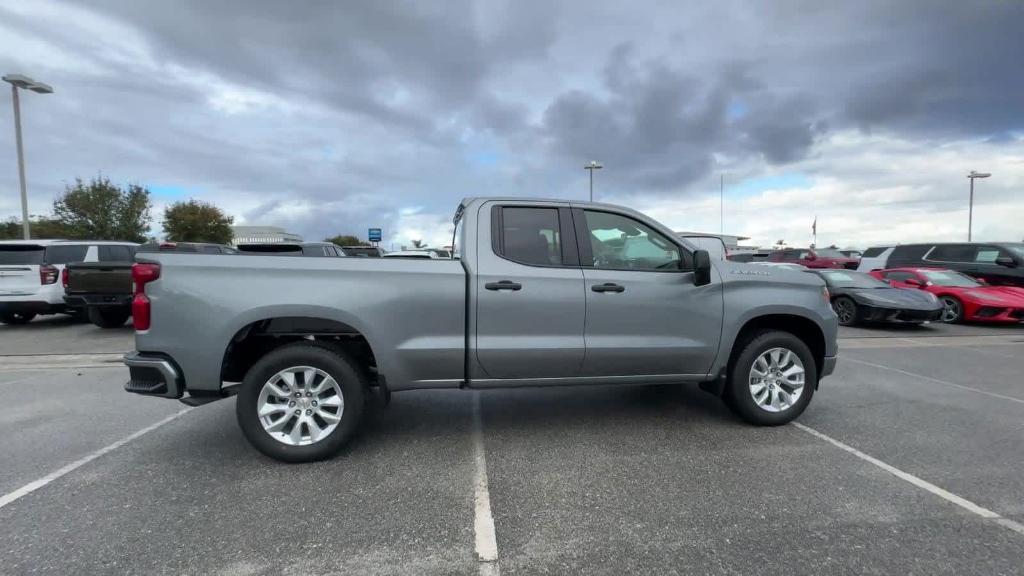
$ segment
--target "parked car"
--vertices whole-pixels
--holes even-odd
[[[29,322],[37,315],[78,312],[75,308],[67,306],[63,298],[63,290],[60,279],[68,265],[77,262],[95,262],[111,258],[114,254],[132,249],[137,244],[123,242],[53,240],[30,240],[26,241],[0,241],[0,322],[8,324],[21,324]]]
[[[851,326],[867,322],[893,322],[915,324],[939,320],[943,309],[942,305],[934,295],[926,292],[896,288],[870,275],[850,270],[810,270],[806,272],[815,274],[823,278],[829,291],[832,307],[838,317],[839,325]]]
[[[272,256],[322,257],[346,257],[342,248],[330,242],[280,242],[278,243],[252,243],[238,244],[235,248],[242,254],[249,255]]]
[[[383,394],[419,388],[477,389],[577,384],[694,383],[727,399],[728,406],[748,422],[767,426],[787,423],[804,411],[821,379],[835,369],[837,324],[820,278],[715,260],[664,226],[633,210],[604,204],[536,199],[465,199],[456,212],[456,250],[463,258],[426,263],[418,259],[294,259],[259,256],[216,259],[194,255],[146,254],[134,265],[136,351],[124,357],[131,374],[126,391],[202,404],[237,393],[236,414],[244,435],[258,450],[283,461],[307,461],[330,456],[348,441],[360,422],[368,386],[378,386]],[[651,243],[651,249],[627,251],[626,237]]]
[[[120,248],[101,249],[99,261],[74,263],[68,265],[62,274],[63,300],[69,308],[82,310],[93,324],[102,328],[115,328],[123,326],[131,314],[131,304],[133,296],[131,269],[136,253],[238,254],[236,250],[228,246],[208,243],[165,242],[144,244],[140,246],[133,245]]]
[[[772,252],[766,260],[772,262],[787,262],[799,264],[808,268],[819,269],[837,268],[856,269],[859,263],[857,259],[851,258],[834,249],[801,249],[790,248]]]
[[[773,251],[761,250],[744,250],[730,252],[726,255],[727,260],[736,262],[751,263],[766,261],[772,252]]]
[[[871,269],[885,269],[915,267],[935,267],[957,271],[977,279],[984,279],[988,284],[1024,287],[1024,243],[1005,242],[1007,243],[929,243],[896,245],[888,253],[884,253],[872,264]]]
[[[870,247],[863,252],[857,270],[861,272],[870,272],[886,268],[886,262],[894,247],[892,246],[877,246]]]
[[[848,257],[859,260],[862,258],[863,254],[860,250],[850,249],[839,250],[839,252]]]
[[[376,258],[380,257],[385,253],[379,247],[373,246],[343,246],[341,249],[345,256],[352,257],[365,257]]]
[[[872,272],[874,277],[887,281],[895,287],[924,290],[933,294],[942,302],[944,308],[940,319],[944,322],[953,323],[964,321],[1002,323],[1019,323],[1024,321],[1024,288],[1007,286],[990,286],[956,271],[934,268],[899,268]]]
[[[778,269],[785,269],[795,271],[800,271],[802,272],[807,270],[807,268],[799,264],[782,262],[776,262],[759,261],[750,263],[753,265],[771,267]]]
[[[429,259],[450,259],[448,258],[441,258],[436,252],[429,250],[403,250],[399,251],[394,251],[383,254],[382,258]]]

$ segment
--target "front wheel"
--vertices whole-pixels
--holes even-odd
[[[775,330],[766,330],[756,333],[746,340],[731,364],[725,393],[728,406],[743,419],[752,424],[774,426],[790,422],[803,412],[812,398],[817,381],[817,367],[810,349],[804,342],[791,333]]]
[[[963,319],[963,306],[959,299],[952,296],[943,296],[939,298],[943,305],[943,309],[940,317],[940,321],[946,323],[960,323]]]
[[[102,328],[115,328],[123,326],[130,316],[130,311],[116,308],[105,308],[93,307],[88,310],[89,320],[95,325]]]
[[[840,326],[854,326],[857,322],[857,304],[851,299],[845,296],[841,296],[834,299],[832,303],[832,307],[838,317]]]
[[[36,315],[35,313],[11,312],[0,314],[0,322],[11,325],[18,325],[25,324],[31,321]]]
[[[264,455],[286,462],[307,462],[328,458],[338,452],[353,436],[361,419],[364,406],[366,385],[360,373],[343,353],[329,346],[314,342],[297,342],[274,350],[258,361],[246,374],[236,402],[236,414],[239,425],[249,442]]]

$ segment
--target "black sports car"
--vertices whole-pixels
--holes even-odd
[[[867,274],[849,270],[833,269],[813,269],[806,272],[816,274],[823,278],[829,290],[832,306],[838,317],[840,325],[849,326],[864,322],[897,322],[918,324],[928,321],[934,321],[940,318],[943,307],[935,296],[925,291],[895,288],[886,283]]]

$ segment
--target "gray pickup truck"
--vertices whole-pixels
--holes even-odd
[[[837,350],[837,321],[821,278],[798,272],[715,260],[645,215],[615,205],[549,200],[477,198],[463,200],[455,214],[454,251],[452,259],[285,258],[272,256],[229,258],[196,254],[138,254],[133,270],[136,350],[124,358],[130,370],[129,392],[178,399],[193,406],[237,394],[236,415],[245,436],[259,451],[283,461],[309,461],[334,455],[356,432],[371,386],[389,399],[392,391],[419,389],[658,383],[693,383],[722,398],[743,420],[760,425],[780,425],[797,417],[807,406],[821,378],[833,372]]]

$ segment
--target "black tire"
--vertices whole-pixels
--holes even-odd
[[[736,414],[749,423],[757,425],[774,426],[785,424],[796,418],[804,411],[811,400],[817,384],[817,366],[809,347],[798,337],[790,333],[777,330],[763,330],[751,334],[741,342],[734,357],[730,362],[728,379],[723,397],[728,407]],[[770,412],[758,405],[750,389],[750,373],[755,360],[762,354],[774,348],[784,348],[796,354],[803,366],[805,373],[804,384],[799,398],[787,409],[776,412]]]
[[[858,316],[857,304],[851,298],[844,296],[840,296],[832,299],[832,308],[839,318],[839,324],[843,326],[853,326],[858,323],[857,314]]]
[[[944,307],[940,317],[940,322],[953,324],[962,322],[964,317],[964,310],[963,303],[956,297],[948,295],[944,295],[939,298]]]
[[[360,369],[341,351],[323,343],[305,341],[285,345],[268,353],[249,369],[240,388],[236,403],[236,416],[240,427],[247,440],[258,450],[269,457],[286,462],[309,462],[328,458],[336,454],[354,435],[362,418],[367,390],[367,384]],[[340,421],[326,437],[314,443],[305,445],[290,445],[276,439],[263,428],[257,408],[262,388],[274,375],[285,369],[299,366],[308,366],[321,370],[331,376],[339,385],[344,404]]]
[[[107,308],[93,307],[88,309],[88,319],[95,325],[105,329],[122,327],[130,316],[130,311],[118,308]]]
[[[32,320],[36,315],[35,313],[12,312],[0,314],[0,322],[11,325],[19,325],[26,324]]]

